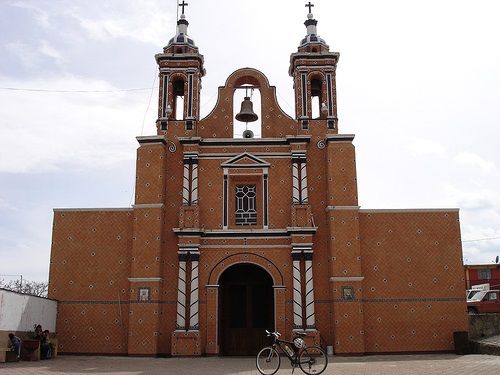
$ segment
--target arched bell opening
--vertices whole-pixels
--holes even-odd
[[[221,355],[255,355],[267,342],[265,330],[274,330],[274,307],[275,303],[274,299],[273,280],[270,274],[260,266],[250,263],[238,263],[227,268],[221,275],[219,279],[219,337],[220,351]]]
[[[233,138],[261,138],[262,131],[261,130],[261,112],[261,95],[260,90],[251,84],[244,84],[235,88],[233,98]]]
[[[322,114],[322,103],[324,103],[323,98],[322,91],[323,93],[322,86],[322,80],[316,77],[311,80],[311,119],[317,119],[321,118]]]
[[[177,78],[173,80],[172,85],[173,104],[172,111],[172,115],[173,119],[178,120],[182,120],[185,118],[184,107],[184,101],[185,93],[184,95],[185,81],[181,78]]]

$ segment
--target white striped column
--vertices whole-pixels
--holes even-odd
[[[190,290],[191,288],[190,297],[190,317],[189,326],[190,330],[199,330],[199,280],[198,276],[199,264],[199,253],[190,253],[191,265],[191,277]]]
[[[306,329],[315,329],[315,322],[314,299],[313,272],[312,267],[312,261],[313,255],[312,251],[308,252],[304,252],[305,264],[305,303],[306,325]]]
[[[194,158],[193,157],[191,167],[192,165],[191,182],[191,204],[193,205],[197,205],[198,203],[198,158]]]
[[[178,330],[186,328],[186,265],[187,253],[179,253],[179,264],[178,287],[177,314],[177,318],[176,327]]]
[[[292,196],[293,200],[293,204],[300,204],[300,194],[299,173],[299,165],[296,161],[295,163],[295,158],[292,158],[292,178],[293,184],[292,186],[293,190],[293,194]]]
[[[306,162],[305,155],[301,158],[301,162],[299,163],[300,173],[300,192],[301,204],[307,204],[308,202],[308,194],[307,177]]]
[[[293,323],[293,328],[299,330],[303,329],[302,297],[301,284],[301,274],[300,270],[301,254],[300,252],[292,252],[293,266],[293,312],[294,316]]]
[[[308,189],[307,178],[306,159],[306,155],[303,153],[296,153],[292,155],[292,187],[293,193],[292,197],[293,201],[293,204],[308,204]]]
[[[184,159],[183,188],[182,192],[183,200],[183,205],[189,205],[190,203],[190,158],[185,156]]]

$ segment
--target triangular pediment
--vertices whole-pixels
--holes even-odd
[[[223,167],[228,168],[266,168],[270,166],[270,164],[262,159],[259,158],[249,153],[246,152],[229,159],[220,165]]]

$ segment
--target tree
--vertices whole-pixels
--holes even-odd
[[[47,297],[48,287],[48,281],[35,281],[23,280],[21,285],[21,279],[12,280],[7,282],[0,278],[0,288],[26,294],[42,297]]]

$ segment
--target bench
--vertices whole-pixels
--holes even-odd
[[[7,362],[13,362],[18,361],[18,359],[16,353],[12,351],[10,347],[0,347],[0,363]]]

